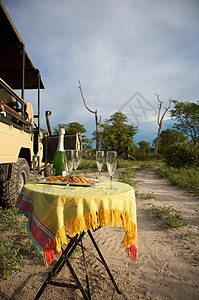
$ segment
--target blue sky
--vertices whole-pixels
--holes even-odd
[[[97,110],[103,121],[119,110],[127,115],[129,123],[139,127],[139,133],[135,135],[136,142],[143,140],[152,142],[157,133],[157,101],[155,93],[159,94],[166,108],[169,99],[196,102],[199,98],[199,0],[93,0],[2,0],[3,3],[26,45],[26,49],[35,67],[40,70],[45,89],[41,93],[41,127],[46,129],[45,118],[45,110],[52,110],[51,120],[52,129],[59,123],[67,123],[76,121],[84,125],[90,138],[95,128],[94,115],[88,112],[83,104],[78,86],[79,79],[89,109]],[[31,100],[35,109],[37,100],[36,92],[26,91],[25,100]],[[163,130],[171,126],[168,113]]]

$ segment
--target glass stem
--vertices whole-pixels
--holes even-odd
[[[67,188],[69,188],[69,178],[70,178],[68,173],[67,178]]]
[[[99,173],[99,181],[100,183],[101,172],[100,170]]]
[[[110,175],[110,187],[112,190],[112,175]]]

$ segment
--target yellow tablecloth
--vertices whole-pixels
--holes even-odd
[[[123,242],[123,248],[130,251],[131,258],[135,261],[137,250],[137,232],[136,207],[134,190],[130,185],[118,182],[112,183],[117,190],[107,189],[109,182],[102,182],[91,187],[74,187],[70,190],[65,189],[64,186],[51,184],[44,184],[33,181],[24,186],[18,198],[16,205],[19,209],[19,212],[26,214],[28,217],[28,228],[30,235],[37,247],[44,251],[46,261],[49,265],[54,258],[54,254],[59,255],[61,250],[61,243],[67,244],[67,235],[72,237],[81,232],[90,229],[96,229],[101,226],[123,226],[125,233]]]

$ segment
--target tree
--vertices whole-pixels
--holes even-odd
[[[61,123],[60,123],[54,128],[53,133],[54,135],[58,135],[60,127],[65,129],[65,134],[74,134],[78,132],[80,132],[82,137],[82,144],[85,146],[88,142],[88,140],[84,134],[81,134],[86,132],[86,130],[83,125],[77,122],[72,122],[67,124]]]
[[[81,87],[80,80],[79,82],[79,86],[78,86],[80,90],[81,96],[83,100],[85,106],[88,111],[94,114],[95,114],[96,131],[96,150],[98,151],[100,147],[99,146],[99,127],[101,119],[101,116],[98,120],[98,115],[97,110],[93,111],[94,110],[89,109],[86,103],[86,101],[83,95],[83,93]]]
[[[159,140],[160,136],[160,133],[162,129],[164,123],[164,119],[166,114],[169,109],[171,104],[171,100],[169,100],[169,104],[168,107],[166,107],[161,117],[161,113],[162,107],[163,102],[160,100],[159,95],[155,94],[157,98],[158,102],[158,116],[157,120],[158,126],[158,131],[156,141],[155,149],[154,153],[154,157],[156,157],[157,156]]]
[[[84,148],[83,146],[84,154],[85,156],[89,156],[90,157],[92,153],[93,149],[92,142],[93,141],[87,138],[85,138],[84,141]]]
[[[191,139],[194,143],[199,142],[199,104],[188,102],[179,102],[173,99],[174,107],[171,111],[171,116],[176,122],[173,127],[180,131],[182,133],[190,137]]]
[[[102,135],[100,130],[98,133],[98,148],[100,151],[102,144]],[[91,139],[93,143],[97,140],[96,139],[97,134],[96,130],[92,133],[93,137]],[[96,150],[98,151],[97,148]]]
[[[68,134],[73,134],[77,132],[84,133],[86,132],[86,128],[85,130],[84,126],[77,122],[72,122],[67,124],[61,123],[59,123],[54,129],[53,134],[57,135],[58,133],[59,135],[59,130],[60,128],[64,128],[65,129],[65,133]]]
[[[158,152],[162,154],[164,154],[169,146],[180,143],[184,143],[188,141],[188,137],[186,136],[182,133],[175,129],[167,129],[165,130],[164,130],[160,133],[159,146]]]
[[[100,133],[102,138],[102,147],[105,151],[109,150],[113,150],[117,151],[119,157],[120,156],[127,157],[128,148],[132,145],[134,141],[133,137],[137,132],[137,127],[128,124],[127,122],[127,118],[124,114],[120,112],[115,112],[110,118],[110,119],[105,120],[104,124],[100,125],[101,131]]]
[[[139,148],[144,155],[150,153],[151,149],[151,146],[149,142],[143,141],[141,141],[138,143],[139,147]]]

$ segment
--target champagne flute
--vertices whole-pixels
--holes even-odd
[[[76,175],[76,171],[78,167],[81,162],[82,154],[82,150],[74,150],[74,163],[73,167],[75,171],[74,174],[75,175]]]
[[[101,181],[100,179],[101,175],[101,171],[103,167],[104,163],[104,151],[96,151],[96,160],[97,166],[99,173],[99,181],[98,179],[99,183]]]
[[[108,151],[107,154],[106,161],[107,167],[110,177],[110,187],[107,188],[110,189],[118,189],[114,187],[112,185],[112,177],[116,169],[117,163],[117,152],[115,151]]]
[[[73,150],[67,149],[65,151],[67,160],[65,164],[65,169],[67,176],[67,185],[64,187],[67,189],[71,189],[73,188],[69,187],[69,183],[70,173],[71,173],[73,169],[74,159],[74,154]]]

